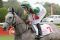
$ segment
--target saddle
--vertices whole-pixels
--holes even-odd
[[[42,37],[44,37],[44,36],[48,35],[53,32],[52,26],[48,24],[40,24],[40,25],[42,32]],[[32,29],[35,34],[35,31],[33,27]]]

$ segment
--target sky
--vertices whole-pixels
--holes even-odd
[[[46,2],[58,4],[60,5],[60,0],[28,0],[32,2],[38,1],[41,2]],[[20,2],[25,1],[23,0],[17,0]],[[6,1],[8,0],[4,0],[2,1]]]

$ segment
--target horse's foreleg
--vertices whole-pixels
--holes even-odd
[[[20,35],[15,35],[15,36],[14,40],[22,40],[22,36]]]

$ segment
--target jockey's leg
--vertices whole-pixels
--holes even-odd
[[[32,25],[36,32],[36,35],[38,35],[38,27],[37,29],[36,25]]]
[[[39,23],[36,25],[38,29],[38,35],[41,36],[42,35],[42,31]]]

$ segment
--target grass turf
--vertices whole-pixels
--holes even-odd
[[[14,40],[14,36],[9,36],[11,35],[7,36],[0,36],[0,40]]]
[[[60,24],[56,24],[57,27],[60,28]]]

